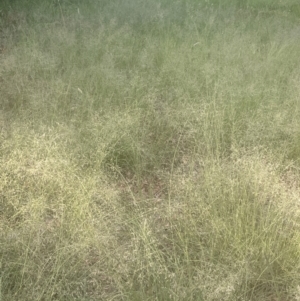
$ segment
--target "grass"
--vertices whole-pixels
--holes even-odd
[[[242,300],[287,301],[300,299],[299,172],[300,147],[299,64],[300,41],[298,1],[226,0],[132,1],[16,1],[1,1],[0,11],[0,300],[87,300],[179,300]]]

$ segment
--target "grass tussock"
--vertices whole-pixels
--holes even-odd
[[[299,6],[297,1],[217,1],[115,1],[66,1],[27,1],[1,2],[0,7],[0,300],[189,300],[193,301],[240,300],[288,301],[300,299],[299,198],[300,119],[299,100]]]

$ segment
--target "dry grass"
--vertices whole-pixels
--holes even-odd
[[[248,1],[247,5],[239,1],[179,1],[173,4],[166,1],[130,1],[119,3],[88,1],[83,4],[65,0],[32,4],[28,1],[12,4],[0,3],[0,276],[0,300],[210,300],[261,300],[274,301],[299,300],[299,182],[300,129],[299,124],[299,24],[296,2],[291,0],[284,5],[279,1]]]

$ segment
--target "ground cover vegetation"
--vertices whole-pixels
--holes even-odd
[[[277,301],[300,300],[300,160],[300,6],[298,0],[223,0],[176,0],[128,0],[42,1],[16,0],[0,2],[0,300],[46,301],[63,300],[198,300],[250,300]]]

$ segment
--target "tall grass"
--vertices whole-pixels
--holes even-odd
[[[300,219],[299,204],[300,113],[299,106],[299,6],[297,1],[216,1],[167,1],[163,0],[147,1],[20,1],[0,2],[0,290],[0,300],[270,300],[299,300],[299,225]]]

